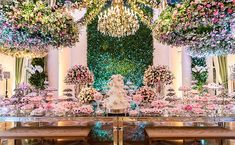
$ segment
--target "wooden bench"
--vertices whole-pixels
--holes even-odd
[[[146,133],[149,143],[149,145],[153,145],[152,144],[153,141],[162,140],[180,140],[191,139],[195,140],[204,139],[220,139],[218,140],[225,139],[235,139],[235,131],[233,130],[228,129],[220,127],[151,127],[145,129]]]
[[[56,127],[19,127],[10,129],[5,131],[1,131],[0,134],[0,139],[41,139],[42,141],[46,139],[74,139],[78,140],[83,141],[85,145],[88,145],[88,141],[87,143],[89,133],[90,133],[91,128],[87,127],[74,127],[72,126],[68,127],[64,126],[60,127],[58,126],[54,126]]]

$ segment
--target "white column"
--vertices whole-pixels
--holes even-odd
[[[182,48],[182,84],[187,86],[191,86],[192,76],[191,66],[192,62],[191,57],[186,53],[186,49]]]
[[[170,65],[169,58],[169,53],[171,48],[169,46],[165,45],[164,45],[160,43],[156,40],[154,38],[154,45],[153,60],[153,65],[165,65],[169,66]]]
[[[182,75],[182,48],[180,47],[172,47],[170,50],[169,57],[168,55],[170,62],[169,61],[170,65],[170,69],[174,75],[175,79],[174,80],[173,87],[175,90],[177,96],[182,96],[182,92],[178,91],[179,87],[182,86],[182,78],[183,80]]]
[[[86,26],[83,26],[80,31],[79,40],[79,41],[76,45],[75,47],[71,48],[71,65],[73,66],[77,64],[82,65],[87,65],[87,30]]]
[[[229,67],[235,64],[235,55],[229,55],[227,56],[227,60],[228,66],[227,64],[228,68],[227,67],[228,71],[228,90],[229,92],[233,92],[233,90],[234,84],[231,84],[235,82],[230,79],[231,71]]]
[[[48,56],[48,61],[47,65],[48,69],[48,76],[49,86],[58,90],[59,88],[59,53],[58,51],[60,50],[53,49],[49,51]],[[58,96],[58,92],[55,92],[54,96]]]
[[[213,76],[214,78],[213,73],[213,61],[212,57],[208,57],[207,59],[206,57],[206,62],[208,70],[208,77],[207,82],[209,83],[213,83]]]
[[[59,51],[59,59],[58,63],[59,67],[59,80],[58,78],[59,82],[58,81],[59,85],[59,96],[62,96],[63,94],[63,90],[67,88],[69,86],[65,84],[64,81],[65,78],[68,70],[71,66],[71,48],[64,48],[60,50]]]

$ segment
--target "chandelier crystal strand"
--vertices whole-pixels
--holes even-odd
[[[135,12],[129,8],[124,6],[124,5],[122,0],[115,0],[114,2],[113,0],[112,6],[103,12],[102,11],[98,17],[98,30],[105,35],[108,35],[114,37],[120,37],[132,35],[136,33],[138,31],[139,27],[139,23],[138,18]]]

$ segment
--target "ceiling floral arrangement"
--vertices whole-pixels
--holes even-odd
[[[48,46],[47,42],[37,37],[30,37],[30,35],[24,32],[17,31],[9,22],[6,18],[2,11],[0,11],[0,52],[4,53],[4,54],[13,56],[18,57],[33,57],[31,58],[38,57],[44,57],[47,53],[47,49],[46,49]]]
[[[235,1],[233,0],[195,0],[187,0],[172,7],[169,6],[167,9],[162,12],[159,18],[156,23],[155,32],[155,38],[161,42],[169,45],[178,46],[186,46],[189,54],[193,56],[203,57],[213,55],[222,55],[231,53],[235,53],[235,42],[234,35],[231,30],[232,21],[235,17]]]
[[[85,8],[87,9],[85,16],[79,21],[83,24],[89,24],[98,16],[99,20],[98,21],[98,30],[102,33],[109,36],[116,37],[122,37],[132,35],[139,29],[139,25],[140,21],[144,23],[146,25],[151,29],[153,28],[154,23],[151,15],[146,14],[143,9],[144,7],[155,8],[159,8],[160,0],[125,0],[127,1],[121,0],[88,0],[84,0],[82,1],[76,2],[72,4],[72,7],[76,9],[80,9]]]
[[[15,56],[20,57],[41,57],[45,56],[49,48],[69,47],[73,46],[79,39],[79,31],[77,23],[73,19],[70,15],[60,8],[53,8],[49,6],[45,3],[40,0],[38,0],[35,2],[30,0],[25,2],[18,1],[14,1],[7,4],[1,7],[1,15],[0,19],[1,23],[1,29],[0,33],[2,34],[0,40],[1,52]]]

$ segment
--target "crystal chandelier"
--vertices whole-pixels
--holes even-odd
[[[125,7],[122,0],[115,0],[117,1],[113,1],[112,6],[108,9],[103,12],[100,13],[98,17],[98,29],[101,33],[114,37],[120,37],[132,35],[136,33],[137,30],[138,32],[139,27],[139,23],[138,18],[134,11],[130,9],[127,7]]]
[[[148,7],[152,9],[164,9],[166,5],[166,0],[79,0],[71,4],[70,8],[79,10],[80,11],[86,9],[85,13],[77,22],[82,25],[88,25],[92,23],[96,18],[97,15],[99,17],[98,24],[98,30],[103,34],[115,37],[121,37],[131,35],[135,33],[139,28],[139,21],[146,25],[149,29],[153,29],[156,25],[152,15],[150,13],[146,13],[143,9],[144,7]],[[106,10],[102,12],[102,11],[111,1],[112,3],[111,7]]]

